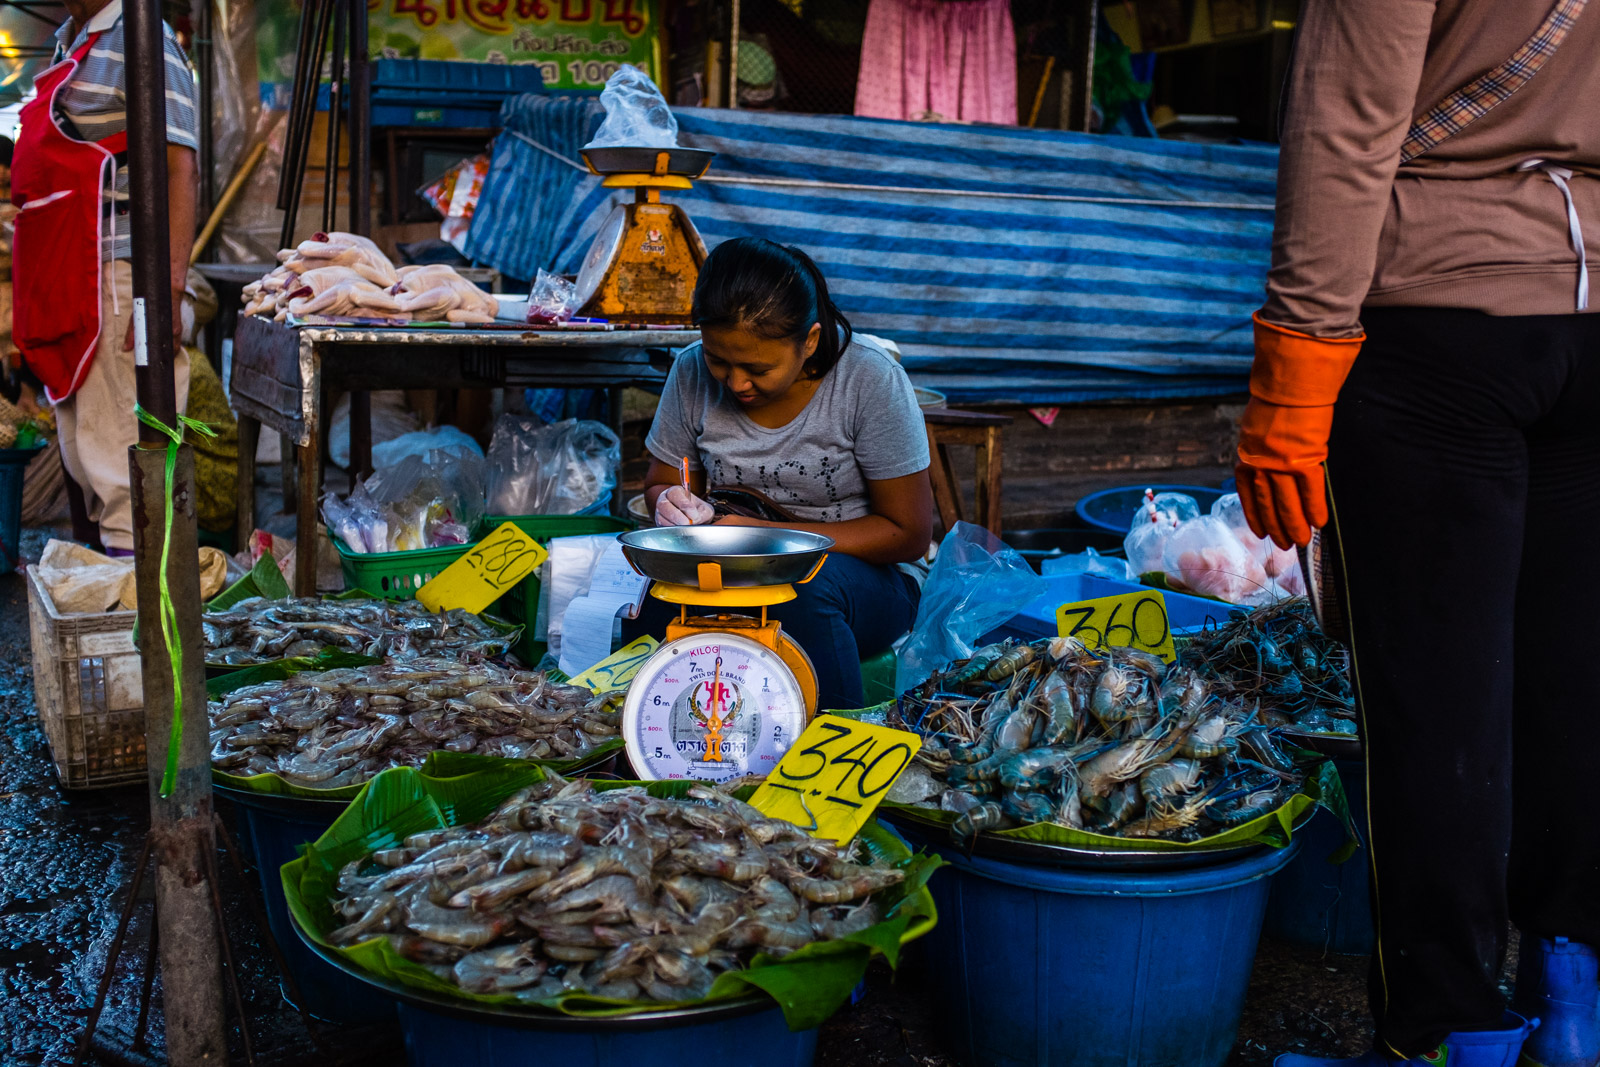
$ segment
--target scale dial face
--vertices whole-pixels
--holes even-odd
[[[684,637],[661,646],[638,672],[628,689],[621,727],[632,766],[645,780],[694,779],[721,781],[748,774],[766,775],[806,726],[805,699],[797,681],[777,653],[751,639],[727,632],[709,631]]]

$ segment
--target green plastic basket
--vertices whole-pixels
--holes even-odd
[[[382,553],[354,553],[336,536],[331,538],[340,556],[342,570],[347,588],[364,590],[379,598],[397,601],[414,599],[417,591],[429,580],[468,552],[476,543],[418,550]]]
[[[553,538],[625,532],[636,525],[630,520],[604,515],[535,515],[531,516],[488,516],[481,522],[480,536],[509,521],[546,548]],[[533,667],[543,657],[548,643],[534,630],[541,590],[541,583],[537,570],[508,592],[489,611],[523,627],[523,635],[513,652],[525,663]]]

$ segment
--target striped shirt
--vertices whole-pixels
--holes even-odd
[[[56,62],[76,52],[93,33],[101,35],[69,83],[56,96],[56,116],[65,132],[82,140],[99,141],[127,129],[124,63],[124,22],[122,16],[122,0],[112,0],[75,35],[70,21],[56,31]],[[198,93],[194,74],[170,27],[164,26],[168,142],[198,150]],[[103,227],[102,259],[131,259],[131,237],[127,215],[114,218],[115,240],[110,217]],[[126,160],[121,160],[108,200],[124,207],[130,193]]]

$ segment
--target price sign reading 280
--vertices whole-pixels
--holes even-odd
[[[508,589],[526,577],[548,557],[547,551],[512,522],[506,522],[493,531],[463,556],[421,586],[416,595],[418,600],[433,611],[461,608],[473,613],[482,612]]]
[[[1130,647],[1153,653],[1170,663],[1176,658],[1174,645],[1164,599],[1160,591],[1150,590],[1064,604],[1057,609],[1058,635],[1077,638],[1090,648]]]
[[[794,821],[814,836],[843,842],[851,839],[870,816],[891,785],[921,747],[921,738],[912,733],[835,716],[819,716],[808,726],[749,802],[768,816]]]

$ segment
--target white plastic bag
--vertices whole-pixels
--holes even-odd
[[[381,444],[375,443],[372,450],[373,468],[379,470],[394,467],[408,455],[424,456],[431,451],[459,451],[472,454],[481,458],[484,454],[483,450],[471,436],[453,425],[444,425],[405,433]]]
[[[1101,555],[1092,547],[1087,547],[1084,553],[1047,557],[1042,561],[1041,572],[1045,577],[1069,574],[1084,574],[1122,581],[1138,582],[1138,574],[1134,572],[1126,559]]]
[[[1163,563],[1167,541],[1177,527],[1177,522],[1169,513],[1151,512],[1141,521],[1136,520],[1124,542],[1125,553],[1128,565],[1136,576],[1163,570]]]
[[[646,73],[636,67],[624,64],[608,80],[599,97],[607,115],[595,136],[584,148],[623,147],[677,148],[678,125],[660,91]]]
[[[621,460],[621,442],[607,426],[597,421],[568,419],[544,427],[531,417],[505,414],[497,422],[488,455],[488,502],[491,513],[498,515],[544,515],[575,514],[597,503],[614,489]]]
[[[1163,568],[1170,582],[1200,595],[1216,597],[1233,604],[1257,606],[1274,601],[1280,595],[1260,563],[1221,519],[1214,516],[1203,516],[1180,524],[1165,542]]]
[[[1298,553],[1293,549],[1279,549],[1270,539],[1258,538],[1250,529],[1237,492],[1220,497],[1212,507],[1211,514],[1226,524],[1240,542],[1258,561],[1269,578],[1288,596],[1305,595],[1305,586],[1299,563]]]

